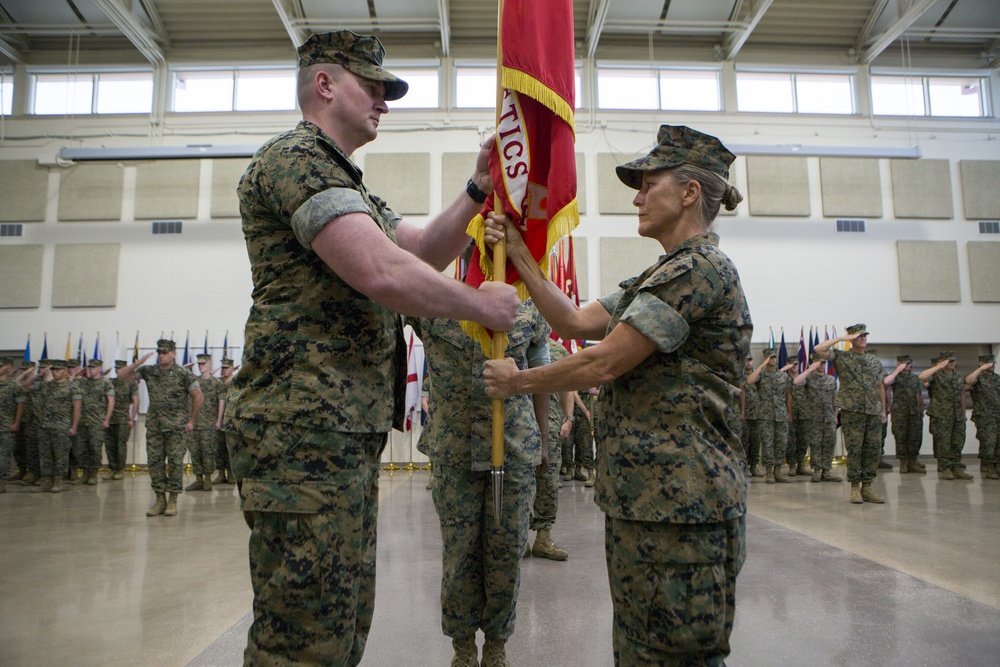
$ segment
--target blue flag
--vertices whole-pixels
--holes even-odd
[[[23,359],[26,363],[31,361],[30,340],[30,333],[27,337]]]
[[[186,335],[184,351],[182,364],[186,366],[189,362],[190,351],[189,348],[189,331]]]
[[[780,338],[780,343],[778,351],[778,359],[777,366],[779,370],[787,364],[788,356],[783,328],[782,326]]]
[[[40,360],[48,360],[47,343],[47,333],[43,333],[43,348],[41,353]]]

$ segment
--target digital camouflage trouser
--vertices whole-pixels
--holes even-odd
[[[132,431],[128,423],[118,424],[110,424],[105,437],[105,449],[108,460],[109,469],[113,471],[122,471],[126,465],[127,459],[128,441]]]
[[[346,433],[311,430],[291,425],[268,423],[259,441],[230,432],[227,437],[232,458],[232,469],[239,485],[244,516],[252,528],[248,547],[251,581],[254,594],[253,619],[244,656],[244,665],[306,665],[353,666],[361,662],[373,617],[376,585],[376,531],[379,485],[379,458],[386,442],[386,433]]]
[[[215,458],[217,446],[217,430],[213,429],[196,429],[187,434],[187,443],[192,465],[192,471],[195,476],[206,475],[211,475],[215,468]]]
[[[167,431],[146,431],[146,448],[148,469],[152,488],[155,493],[161,493],[168,492],[178,494],[183,492],[183,460],[186,449],[185,443],[186,435],[182,429]]]
[[[893,414],[891,416],[891,427],[895,442],[897,457],[901,460],[907,460],[916,459],[922,444],[923,428],[923,420],[922,415],[912,414]]]
[[[809,446],[810,454],[810,465],[814,470],[821,469],[827,471],[832,469],[832,461],[836,440],[836,427],[834,422],[810,421],[803,420],[799,423],[801,427],[800,434]]]
[[[539,467],[536,471],[536,490],[530,525],[530,530],[549,530],[556,520],[558,503],[559,475],[562,460],[561,455],[562,444],[559,437],[559,428],[549,428],[547,441],[548,457],[548,466],[544,468]]]
[[[847,455],[847,481],[852,482],[872,482],[875,478],[881,457],[882,441],[882,424],[880,416],[848,411],[841,411],[841,422]]]
[[[964,447],[966,434],[966,423],[964,419],[952,418],[931,417],[929,427],[934,443],[935,454],[937,458],[939,471],[956,467],[961,463],[961,454]]]
[[[457,466],[441,466],[434,464],[432,497],[440,522],[443,551],[441,596],[443,633],[448,637],[462,639],[474,636],[479,628],[490,638],[506,639],[514,632],[516,606],[520,583],[520,563],[527,541],[531,503],[536,488],[533,467],[505,468],[500,525],[494,519],[491,473]]]
[[[995,420],[985,420],[981,418],[976,421],[976,436],[979,443],[979,451],[982,464],[991,464],[995,465],[1000,462],[1000,427],[1000,423]]]
[[[722,665],[730,650],[729,639],[734,622],[736,578],[745,560],[745,518],[710,524],[671,524],[630,521],[606,517],[605,526],[606,555],[613,606],[613,631],[614,665],[622,667],[650,667]]]
[[[789,422],[785,419],[771,420],[765,419],[757,420],[761,446],[763,463],[764,467],[779,466],[785,461],[785,451],[787,446]]]

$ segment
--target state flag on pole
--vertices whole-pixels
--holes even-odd
[[[489,161],[495,192],[486,200],[482,213],[472,220],[467,231],[476,244],[465,282],[476,287],[493,277],[492,258],[484,243],[484,219],[489,211],[502,210],[518,227],[530,252],[544,273],[548,274],[549,252],[555,242],[579,226],[579,214],[576,195],[574,112],[575,73],[573,0],[504,0],[499,45],[501,69],[498,75],[502,91],[495,142]],[[476,323],[463,322],[463,330],[480,342],[488,355],[490,347],[490,332]],[[512,263],[508,263],[505,281],[517,287],[522,300],[529,296]]]
[[[189,359],[190,355],[189,341],[190,335],[189,330],[186,335],[183,357],[182,365],[187,366],[188,363],[190,363]]]
[[[139,332],[137,331],[134,344],[132,361],[133,363],[139,359]]]
[[[31,361],[30,338],[30,334],[28,334],[26,342],[23,360],[26,363]]]
[[[778,352],[778,360],[777,365],[778,369],[784,368],[788,361],[788,353],[783,328],[782,326],[780,336],[780,342]]]
[[[71,332],[68,332],[67,337],[67,341],[65,353],[65,360],[69,360],[72,359],[72,349],[71,336]]]
[[[405,419],[404,431],[412,430],[414,414],[421,410],[421,392],[424,363],[424,354],[422,346],[416,346],[416,336],[410,328],[408,342],[406,390],[404,407]]]
[[[114,354],[109,374],[111,378],[117,378],[117,371],[115,361],[119,360],[121,356],[120,334],[116,330],[116,337],[115,341]]]
[[[92,358],[99,360],[103,362],[103,357],[100,346],[100,342],[99,331],[95,340],[94,349]]]
[[[40,360],[48,360],[47,339],[47,331],[43,335],[43,346],[40,358]]]
[[[800,340],[797,354],[798,370],[801,372],[810,365],[804,340],[804,326],[800,328]]]
[[[553,249],[557,259],[554,263],[550,262],[550,280],[578,306],[579,300],[573,256],[573,238],[571,235],[559,240]],[[552,329],[550,337],[562,345],[571,353],[575,353],[578,349],[578,343],[575,339],[563,340],[556,331]]]

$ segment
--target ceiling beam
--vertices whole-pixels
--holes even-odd
[[[449,0],[438,0],[438,9],[440,26],[441,44],[441,53],[444,58],[450,56],[450,13]]]
[[[860,32],[855,42],[854,50],[859,53],[863,51],[865,45],[869,40],[875,25],[887,6],[889,0],[877,0],[870,11],[865,23]]]
[[[724,60],[728,61],[733,60],[742,47],[748,39],[773,2],[773,0],[759,0],[751,10],[751,15],[744,29],[728,36],[725,41],[724,48]]]
[[[25,61],[19,50],[2,36],[0,36],[0,54],[3,54],[15,63],[23,64]]]
[[[300,27],[304,22],[305,18],[298,9],[299,3],[287,0],[272,0],[272,4],[277,12],[282,23],[292,42],[293,48],[297,48],[307,40],[311,33],[307,29]]]
[[[586,57],[590,58],[594,57],[607,17],[610,6],[610,0],[597,0],[597,5],[595,8],[592,0],[591,6],[592,10],[590,17],[590,23],[587,29]]]
[[[158,37],[147,29],[135,16],[135,15],[118,0],[93,0],[97,5],[140,52],[148,60],[155,65],[163,65],[166,61],[164,53],[158,42]]]
[[[870,64],[932,6],[939,0],[914,0],[908,9],[892,24],[869,46],[860,59],[860,63],[866,65]]]

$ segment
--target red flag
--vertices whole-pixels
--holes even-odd
[[[409,335],[407,362],[407,378],[405,402],[405,420],[404,431],[409,431],[413,428],[412,420],[414,413],[421,410],[421,400],[422,374],[424,363],[424,357],[423,348],[415,345],[416,337],[411,329]]]
[[[559,240],[553,251],[556,256],[555,265],[550,268],[550,278],[557,287],[578,306],[579,300],[576,278],[573,248],[573,238],[571,236]],[[578,349],[578,341],[572,339],[564,340],[553,330],[549,336],[558,342],[566,348],[568,352],[575,353]]]
[[[474,287],[492,278],[492,260],[484,245],[484,216],[492,210],[503,210],[519,228],[526,244],[544,273],[548,273],[549,252],[556,241],[570,232],[579,224],[576,190],[574,116],[575,77],[572,0],[505,0],[501,22],[501,71],[499,77],[503,92],[494,149],[489,158],[495,191],[487,200],[481,214],[470,223],[468,232],[477,242],[465,281]],[[488,351],[490,335],[486,329],[474,323],[463,321],[463,328]],[[513,265],[508,263],[505,281],[517,287],[523,300],[528,295]]]

